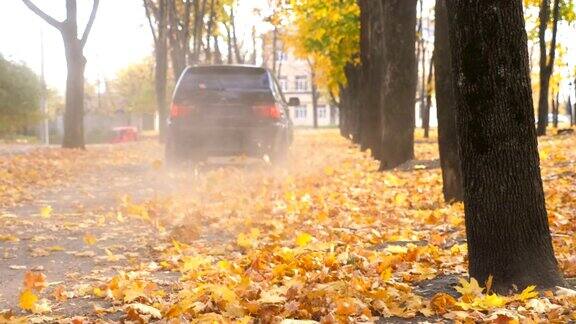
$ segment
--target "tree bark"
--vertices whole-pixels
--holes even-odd
[[[155,45],[155,88],[157,108],[160,121],[159,124],[159,137],[160,141],[164,141],[166,133],[166,126],[168,114],[167,91],[168,50],[167,37],[168,39],[168,5],[167,0],[158,0],[157,5],[148,0],[144,0],[144,4]],[[154,17],[155,23],[153,21]]]
[[[214,26],[215,12],[215,0],[211,0],[210,5],[210,12],[209,21],[207,25],[206,42],[205,61],[209,64],[213,63],[212,62],[211,41]]]
[[[359,121],[360,113],[360,76],[361,72],[360,67],[349,62],[345,67],[345,72],[347,83],[345,86],[341,86],[340,91],[340,127],[342,136],[351,139],[353,142],[358,144],[360,139],[360,125]]]
[[[226,31],[227,37],[227,62],[228,64],[232,64],[234,59],[233,54],[233,42],[230,27],[229,25],[225,23],[224,26]]]
[[[527,41],[521,0],[462,0],[458,1],[447,1],[455,94],[457,106],[457,119],[464,185],[465,218],[468,248],[469,276],[483,282],[493,275],[493,289],[497,292],[507,292],[515,287],[522,289],[530,285],[547,288],[565,284],[555,258],[549,229],[540,170],[533,110],[528,61]]]
[[[546,33],[550,16],[550,0],[542,0],[539,17],[540,21],[539,30],[540,62],[540,85],[538,111],[538,117],[537,134],[540,136],[546,134],[546,130],[548,123],[549,105],[548,107],[549,97],[550,79],[553,73],[556,49],[556,41],[559,16],[559,7],[560,5],[559,0],[554,0],[552,30],[552,37],[548,56],[547,54]]]
[[[428,73],[425,92],[426,95],[425,100],[425,108],[423,114],[422,123],[422,127],[424,131],[424,138],[429,138],[430,122],[430,114],[432,99],[432,91],[434,71],[434,53],[433,53],[429,63]]]
[[[462,175],[460,165],[458,135],[456,127],[456,100],[454,96],[450,46],[448,23],[448,18],[446,8],[446,0],[436,0],[435,9],[436,18],[435,21],[435,32],[434,55],[435,82],[438,128],[438,141],[443,183],[443,193],[445,201],[449,203],[463,201]]]
[[[554,99],[553,100],[553,108],[552,112],[553,116],[553,127],[557,129],[558,127],[559,104],[559,93],[556,93],[556,95]]]
[[[242,64],[244,63],[244,60],[241,54],[236,31],[236,21],[234,10],[235,12],[234,5],[232,5],[231,8],[231,12],[230,16],[232,33],[232,41],[236,62]]]
[[[381,170],[386,170],[394,168],[405,162],[414,158],[415,99],[416,85],[415,46],[416,6],[416,0],[385,0],[384,5],[384,36],[385,62],[384,81],[381,90],[383,94],[381,101],[383,105],[381,112],[381,121],[382,147],[380,152]]]
[[[181,19],[177,10],[176,2],[172,1],[168,3],[168,33],[167,31],[168,43],[170,48],[169,53],[170,53],[173,73],[174,80],[178,80],[180,76],[186,67],[189,49],[187,45],[190,39],[189,26],[189,18],[190,12],[189,11],[190,3],[188,0],[183,19]]]
[[[572,106],[571,99],[570,95],[568,96],[567,107],[567,111],[569,115],[570,119],[570,126],[573,126],[574,124],[574,107]]]
[[[85,80],[84,76],[86,61],[79,41],[71,30],[66,30],[70,27],[65,27],[66,32],[62,34],[64,40],[66,56],[67,66],[66,99],[65,98],[66,106],[64,118],[64,134],[62,147],[67,148],[85,148],[84,131],[84,88]]]
[[[66,0],[66,20],[60,22],[45,13],[41,10],[30,0],[23,0],[23,2],[28,8],[45,21],[60,31],[64,44],[67,67],[66,100],[64,118],[64,133],[62,147],[67,148],[75,148],[84,149],[85,145],[83,120],[84,114],[84,76],[86,61],[83,51],[86,44],[94,22],[99,5],[99,0],[94,0],[91,12],[88,21],[81,38],[78,38],[77,7],[77,0]]]
[[[319,95],[315,80],[316,78],[315,71],[312,63],[308,60],[308,64],[310,71],[311,90],[312,94],[312,98],[313,120],[313,128],[317,129],[319,125],[318,122],[318,103]]]
[[[383,78],[384,55],[382,46],[383,36],[383,7],[382,0],[377,1],[369,0],[362,0],[359,2],[361,9],[361,42],[360,47],[362,67],[361,68],[362,87],[360,90],[362,93],[360,97],[361,102],[360,117],[360,138],[361,150],[365,150],[370,149],[373,157],[379,159],[381,146],[380,116],[381,106],[381,93]]]
[[[213,36],[214,44],[214,63],[217,64],[223,64],[222,54],[220,50],[219,41],[218,36],[216,35]]]

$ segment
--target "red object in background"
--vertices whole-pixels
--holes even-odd
[[[121,143],[134,142],[138,140],[138,131],[136,127],[117,127],[113,129],[114,135],[114,136],[111,141],[112,144]]]

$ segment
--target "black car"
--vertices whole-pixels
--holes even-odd
[[[298,106],[300,101],[296,98],[290,98],[290,104],[286,102],[275,78],[267,69],[261,67],[237,65],[219,65],[217,66],[200,66],[190,67],[185,70],[177,83],[171,107],[167,130],[166,147],[166,159],[168,163],[184,160],[197,162],[213,156],[221,156],[244,155],[254,157],[268,156],[273,163],[281,161],[286,157],[287,151],[293,140],[293,128],[288,113],[288,104]]]

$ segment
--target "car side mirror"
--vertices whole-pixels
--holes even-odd
[[[295,107],[295,106],[299,106],[301,105],[300,100],[298,97],[292,97],[290,98],[289,99],[288,106]]]

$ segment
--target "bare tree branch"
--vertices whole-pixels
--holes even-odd
[[[32,11],[48,23],[59,30],[61,30],[63,26],[63,23],[58,21],[44,12],[39,8],[30,0],[22,0],[25,5]]]
[[[154,27],[152,20],[153,11],[155,11],[154,5],[150,1],[144,0],[143,1],[143,2],[146,12],[146,14],[149,24],[152,34],[155,44],[159,43],[158,42],[158,38],[157,33]]]
[[[86,43],[91,30],[96,17],[96,15],[98,8],[99,4],[99,0],[93,0],[93,5],[89,20],[85,29],[83,35],[81,39],[81,45],[82,49],[84,47]]]

